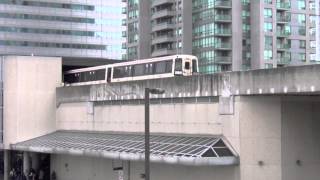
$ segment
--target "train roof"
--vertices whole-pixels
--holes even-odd
[[[142,63],[157,62],[157,61],[170,60],[174,58],[181,57],[189,57],[196,58],[196,56],[192,55],[178,54],[180,55],[175,55],[167,56],[152,58],[136,60],[123,62],[116,63],[107,65],[97,66],[85,68],[78,69],[66,71],[65,74],[81,72],[85,71],[89,71],[101,69],[105,69],[109,67],[116,67],[130,65],[138,64]]]

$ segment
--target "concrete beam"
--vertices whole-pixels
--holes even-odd
[[[304,94],[319,94],[320,90],[320,65],[309,65],[307,66],[302,66],[271,69],[266,69],[236,72],[219,73],[208,75],[200,75],[188,77],[178,77],[159,79],[141,81],[137,81],[117,83],[103,84],[83,86],[61,87],[57,87],[57,106],[61,103],[72,102],[97,101],[119,100],[134,99],[144,99],[144,90],[146,87],[151,88],[160,88],[166,90],[165,94],[160,97],[154,95],[150,98],[172,98],[210,96],[220,96],[227,97],[237,95],[261,95],[284,94]]]

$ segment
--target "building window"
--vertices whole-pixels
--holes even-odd
[[[271,60],[273,56],[272,50],[264,50],[264,59],[267,60]]]
[[[298,0],[298,9],[301,10],[305,10],[306,8],[305,0]]]
[[[265,49],[271,50],[273,45],[273,40],[272,36],[265,36]]]
[[[306,41],[304,40],[299,40],[299,47],[304,49],[306,46]]]
[[[272,18],[272,9],[268,8],[265,8],[264,11],[264,18]]]
[[[269,63],[265,63],[265,69],[269,69],[273,68],[273,64]]]
[[[272,23],[269,22],[265,22],[264,25],[264,31],[267,32],[272,32],[273,26],[272,27]]]
[[[306,22],[306,18],[305,14],[298,14],[298,20],[299,24],[305,24]]]
[[[306,54],[304,53],[298,53],[298,59],[301,61],[305,62],[306,60]]]
[[[264,0],[264,3],[267,4],[272,4],[272,0]]]

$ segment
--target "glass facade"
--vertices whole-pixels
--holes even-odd
[[[76,57],[119,59],[126,53],[125,49],[122,45],[126,40],[122,33],[125,29],[125,24],[121,21],[127,17],[122,12],[125,4],[122,0],[110,1],[106,2],[99,0],[86,1],[82,0],[72,3],[70,1],[62,2],[57,2],[53,0],[41,1],[17,0],[0,0],[1,7],[0,14],[0,34],[4,35],[0,37],[0,54],[30,55],[49,56]]]
[[[247,70],[251,68],[251,34],[250,13],[250,0],[243,0],[241,1],[242,5],[242,14],[241,12],[242,18],[242,59],[242,68],[243,70]]]
[[[128,9],[127,20],[128,18],[127,30],[128,34],[127,38],[127,42],[130,47],[127,48],[127,56],[124,58],[131,60],[138,59],[138,50],[139,34],[138,29],[139,31],[139,0],[128,0]]]
[[[199,71],[202,73],[211,73],[231,70],[232,59],[231,56],[232,48],[231,41],[232,37],[231,24],[231,7],[232,1],[226,0],[222,1],[218,0],[193,0],[193,12],[192,16],[193,30],[192,34],[193,38],[193,43],[192,49],[193,55],[197,56],[199,60]]]

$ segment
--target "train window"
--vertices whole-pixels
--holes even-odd
[[[64,77],[64,82],[69,83],[75,83],[79,81],[78,78],[77,74],[65,74]]]
[[[175,71],[182,71],[182,58],[176,58],[175,61]]]
[[[79,72],[79,82],[85,82],[85,72],[81,72],[80,74]]]
[[[166,71],[166,62],[158,62],[156,63],[155,64],[155,74],[159,74],[167,72]]]
[[[100,70],[96,70],[94,73],[95,75],[95,79],[93,80],[104,80],[105,78],[105,74],[106,70],[104,69],[98,69]]]
[[[107,70],[107,82],[111,82],[111,70],[113,69],[109,68]]]
[[[172,61],[166,61],[166,73],[168,73],[172,72]]]
[[[190,62],[185,62],[185,67],[183,67],[187,70],[191,69],[190,68]]]
[[[146,75],[153,74],[153,66],[150,62],[150,64],[145,64],[145,70],[144,74]]]
[[[115,67],[114,70],[113,78],[123,78],[125,75],[125,68],[123,67]]]
[[[196,73],[197,71],[197,63],[196,59],[193,59],[192,62],[192,71]]]
[[[134,65],[134,76],[140,76],[144,75],[145,64],[144,66],[144,64],[140,64],[138,65]]]
[[[125,77],[128,77],[132,76],[132,67],[130,66],[126,66],[125,69]]]
[[[146,64],[145,68],[146,66],[145,71],[145,73],[146,75],[153,74],[153,65],[151,64]]]

